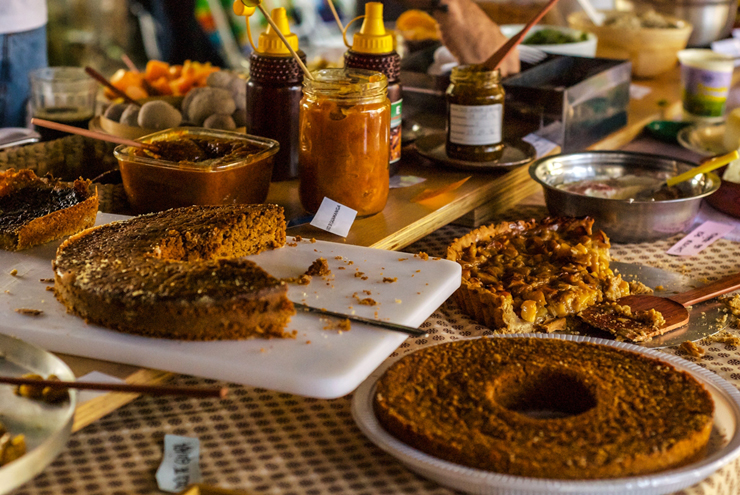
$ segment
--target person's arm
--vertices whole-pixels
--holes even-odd
[[[442,10],[435,11],[434,16],[439,23],[441,39],[444,44],[461,64],[475,64],[484,62],[500,47],[508,40],[501,32],[499,28],[473,0],[441,0],[439,4],[447,6],[446,12]],[[503,76],[519,72],[520,66],[517,49],[513,51],[501,64],[500,69]]]

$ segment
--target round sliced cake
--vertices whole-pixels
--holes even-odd
[[[230,205],[226,206],[193,206],[144,215],[92,228],[71,237],[62,243],[53,262],[56,298],[71,312],[90,322],[123,332],[153,337],[188,340],[216,340],[287,336],[284,329],[295,310],[287,295],[287,285],[251,262],[240,257],[283,246],[285,242],[285,221],[282,208],[276,205]]]

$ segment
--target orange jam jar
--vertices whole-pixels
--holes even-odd
[[[299,155],[299,194],[302,205],[308,212],[315,213],[325,197],[356,210],[358,216],[368,216],[382,211],[386,205],[389,189],[389,155],[390,103],[387,97],[387,79],[382,73],[358,69],[332,68],[312,72],[314,79],[304,78],[303,87],[304,95],[301,101],[299,117],[300,136]]]

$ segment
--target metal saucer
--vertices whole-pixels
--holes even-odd
[[[53,461],[65,446],[71,433],[76,402],[75,391],[70,390],[70,399],[59,404],[49,404],[15,395],[13,385],[1,385],[0,390],[0,421],[13,436],[24,434],[27,448],[26,454],[0,468],[0,494],[8,493],[34,477]],[[62,380],[71,381],[75,379],[74,374],[62,360],[46,351],[16,338],[0,334],[0,375],[4,376],[19,377],[26,373],[36,373],[45,377],[52,373]]]
[[[446,133],[435,133],[420,137],[415,142],[416,151],[422,156],[434,162],[442,165],[464,170],[480,172],[504,170],[519,167],[527,164],[536,158],[536,149],[530,144],[521,140],[503,142],[505,146],[502,158],[498,160],[486,162],[476,162],[460,160],[448,157],[445,150]]]

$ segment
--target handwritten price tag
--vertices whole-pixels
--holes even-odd
[[[735,226],[719,222],[706,221],[678,242],[667,251],[667,254],[679,256],[694,256],[717,240],[722,238],[726,234],[733,230]]]
[[[531,133],[526,136],[522,138],[522,140],[529,143],[535,148],[538,158],[545,155],[554,149],[559,145],[539,136],[533,133]]]
[[[166,434],[164,441],[164,454],[162,462],[156,473],[156,478],[159,489],[163,491],[175,493],[182,491],[190,485],[201,481],[202,477],[199,465],[199,438],[195,438]]]
[[[342,237],[346,237],[357,215],[357,211],[336,202],[324,196],[323,201],[313,219],[310,223],[311,225]]]

